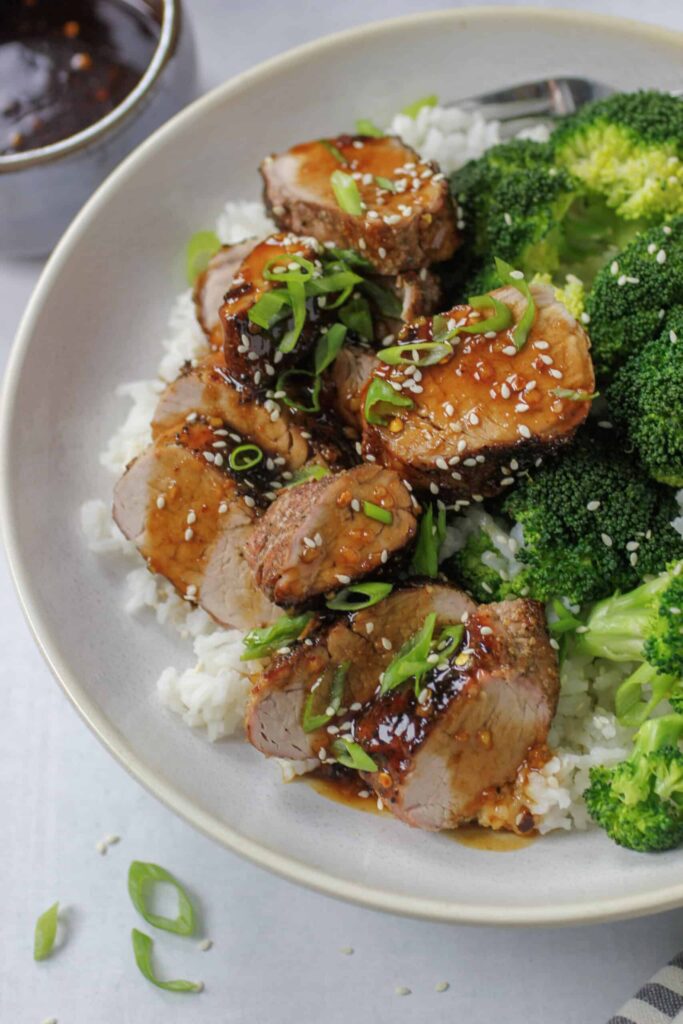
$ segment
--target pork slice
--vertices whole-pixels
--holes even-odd
[[[256,244],[257,239],[250,239],[231,245],[223,245],[211,259],[206,268],[198,277],[193,292],[193,298],[197,319],[207,337],[213,342],[217,340],[216,332],[220,329],[220,308],[238,270],[243,261]]]
[[[267,157],[261,165],[265,199],[269,211],[280,227],[363,252],[381,274],[396,274],[449,259],[459,245],[455,210],[446,179],[435,164],[421,159],[418,154],[396,137],[369,138],[344,135],[331,140],[318,140],[300,144],[283,153]],[[364,207],[360,215],[349,214],[339,206],[330,177],[336,170],[353,175]]]
[[[415,501],[396,473],[373,464],[365,463],[349,470],[282,490],[253,531],[245,552],[256,582],[274,603],[286,606],[297,605],[372,573],[412,540],[416,531]],[[367,502],[374,507],[369,512],[391,517],[388,523],[369,516]]]
[[[202,456],[207,446],[172,434],[160,437],[142,454],[131,463],[115,487],[113,516],[123,534],[134,542],[151,571],[166,577],[183,597],[200,605],[220,624],[245,629],[267,625],[280,614],[254,583],[243,553],[256,518],[255,504],[242,493],[234,479]]]
[[[377,356],[372,349],[358,345],[346,344],[341,350],[328,372],[333,389],[332,398],[334,410],[346,426],[352,429],[355,436],[360,436],[362,431],[361,398],[363,389],[372,372],[378,364]]]
[[[443,668],[437,667],[426,679],[419,699],[410,685],[404,685],[376,700],[355,723],[354,738],[375,761],[378,771],[363,774],[388,809],[410,825],[429,830],[449,829],[476,818],[489,803],[493,792],[514,782],[522,766],[546,741],[560,691],[557,657],[550,645],[542,605],[527,599],[481,606],[467,621],[464,649]],[[519,831],[526,830],[531,817],[523,807],[519,813]]]
[[[485,334],[461,334],[452,340],[453,354],[409,377],[404,366],[379,365],[374,371],[366,387],[375,379],[387,381],[413,404],[409,407],[379,406],[373,411],[380,413],[383,423],[372,423],[364,415],[363,452],[392,468],[418,488],[467,500],[473,495],[492,496],[513,483],[515,474],[570,439],[589,413],[594,377],[588,336],[547,285],[531,286],[537,313],[525,345],[516,352],[509,328],[492,336]],[[513,287],[496,290],[492,295],[510,307],[516,324],[526,307],[526,299]],[[444,313],[441,325],[473,325],[482,315],[465,305]],[[400,340],[404,343],[433,339],[433,317],[409,326]]]
[[[304,731],[302,719],[307,698],[314,692],[313,713],[324,713],[329,701],[331,684],[335,670],[348,662],[344,685],[343,710],[331,723],[336,729],[356,716],[375,695],[382,673],[400,648],[422,625],[428,614],[436,612],[438,627],[459,622],[464,614],[472,612],[476,607],[468,596],[452,587],[434,584],[425,584],[396,590],[377,605],[341,618],[319,630],[315,636],[293,645],[288,653],[276,656],[252,687],[246,722],[248,740],[264,754],[298,760],[313,757],[328,759],[334,737],[325,727],[309,733]]]

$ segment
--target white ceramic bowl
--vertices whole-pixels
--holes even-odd
[[[128,158],[103,185],[73,223],[47,265],[19,331],[6,378],[2,459],[2,519],[16,583],[37,639],[64,690],[106,746],[136,778],[191,823],[230,848],[291,879],[376,908],[449,921],[506,924],[578,922],[650,912],[683,903],[683,853],[646,857],[618,849],[598,833],[553,835],[515,853],[497,854],[462,847],[446,837],[412,831],[388,816],[367,816],[325,800],[304,785],[283,786],[260,755],[239,740],[211,746],[159,708],[152,683],[164,664],[190,662],[192,651],[152,622],[124,615],[119,576],[86,550],[79,528],[78,506],[90,496],[108,496],[113,482],[98,465],[97,454],[123,413],[112,391],[120,381],[153,375],[170,300],[183,286],[183,244],[196,229],[211,224],[225,199],[259,196],[257,165],[264,152],[351,126],[358,115],[381,119],[414,98],[434,91],[445,99],[551,74],[591,75],[628,90],[640,86],[679,86],[682,36],[635,24],[582,14],[484,8],[416,16],[354,30],[286,54],[227,83],[179,115]]]

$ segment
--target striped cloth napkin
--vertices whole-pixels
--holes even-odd
[[[608,1024],[677,1024],[683,1024],[683,952],[670,961],[668,965],[660,970],[609,1020]]]

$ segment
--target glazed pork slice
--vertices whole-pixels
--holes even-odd
[[[450,340],[454,351],[435,364],[423,367],[379,365],[373,372],[362,401],[375,380],[389,385],[404,405],[379,402],[364,416],[363,453],[391,467],[418,488],[463,499],[494,495],[513,483],[515,474],[547,452],[568,441],[588,415],[594,382],[589,340],[584,330],[557,299],[551,286],[531,286],[537,312],[526,342],[518,352],[512,342],[512,327],[501,331],[458,335]],[[472,324],[491,315],[459,305],[437,321],[451,329]],[[526,307],[526,301],[516,288],[505,287],[490,294],[510,307],[516,324]],[[403,332],[401,343],[432,341],[435,318],[418,321]]]
[[[362,774],[393,814],[415,827],[432,830],[452,828],[476,818],[490,800],[492,792],[514,782],[521,768],[545,744],[560,692],[557,657],[550,645],[541,604],[528,600],[519,600],[481,606],[467,619],[464,645],[459,654],[427,677],[418,698],[410,685],[404,685],[374,701],[355,723],[354,738],[375,761],[378,770]],[[528,831],[530,814],[521,807],[518,819],[507,826]]]
[[[205,270],[197,279],[193,292],[193,298],[197,319],[210,342],[217,347],[222,343],[222,333],[219,312],[225,297],[241,264],[257,243],[257,239],[249,239],[232,245],[223,245],[211,259]]]
[[[343,346],[328,372],[328,377],[332,386],[332,401],[334,410],[346,426],[352,429],[354,435],[360,437],[363,424],[361,412],[361,397],[364,387],[372,372],[378,365],[377,357],[373,349],[358,345],[348,344]]]
[[[284,606],[303,604],[315,597],[355,581],[378,569],[413,539],[416,531],[416,502],[395,472],[373,464],[365,463],[344,472],[330,475],[282,490],[255,527],[245,548],[245,556],[252,569],[256,583],[273,602]]]
[[[410,639],[431,612],[437,614],[437,627],[460,622],[463,616],[471,613],[477,608],[468,596],[454,588],[433,583],[396,590],[375,606],[343,617],[319,630],[317,634],[292,646],[289,652],[277,655],[256,682],[252,690],[246,721],[248,740],[265,755],[299,760],[314,757],[327,761],[335,735],[374,697],[382,673],[403,644]],[[335,671],[346,663],[343,704],[329,725],[306,733],[303,724],[304,708],[311,692],[314,714],[323,714],[328,705]]]
[[[216,467],[216,456],[223,450],[213,447],[219,438],[205,423],[186,427],[183,434],[160,436],[148,449],[131,463],[117,484],[114,493],[114,518],[124,535],[134,542],[151,570],[166,577],[184,598],[200,605],[220,624],[245,629],[268,625],[280,612],[255,585],[244,557],[244,549],[256,518],[256,502],[223,468],[223,455]],[[211,462],[206,460],[205,453],[214,456]]]
[[[362,252],[381,274],[397,274],[449,259],[459,245],[455,210],[446,179],[435,164],[423,160],[397,137],[375,138],[343,135],[333,139],[302,143],[283,153],[267,157],[261,166],[266,204],[277,224],[282,228]],[[339,206],[330,178],[336,170],[350,175],[355,182],[362,205],[359,215],[347,212]]]

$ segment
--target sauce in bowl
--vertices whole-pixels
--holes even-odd
[[[0,156],[47,146],[78,133],[108,114],[135,88],[148,66],[158,43],[160,26],[149,7],[120,0],[2,0],[0,19]]]

